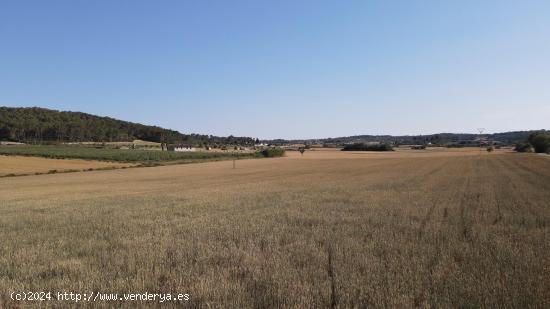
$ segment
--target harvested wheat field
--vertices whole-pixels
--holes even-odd
[[[191,294],[188,306],[238,308],[265,307],[495,307],[499,308],[550,307],[550,159],[541,156],[502,152],[488,153],[477,150],[454,150],[399,151],[392,153],[348,153],[321,150],[306,152],[303,157],[295,151],[282,158],[238,161],[234,170],[231,161],[198,164],[8,178],[0,178],[0,308],[15,305],[6,295],[10,290],[49,291],[92,291],[109,293],[178,292]],[[145,306],[149,303],[79,303],[83,306]]]
[[[13,175],[23,175],[39,173],[58,172],[64,172],[69,171],[94,169],[117,168],[125,166],[131,166],[128,164],[115,163],[109,162],[91,161],[76,159],[51,159],[35,157],[13,156],[0,156],[0,176]]]

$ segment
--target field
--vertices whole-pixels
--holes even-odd
[[[12,146],[0,147],[0,155],[35,156],[47,158],[64,159],[71,158],[91,160],[113,161],[116,162],[150,163],[167,162],[182,163],[198,161],[215,160],[226,159],[235,157],[242,158],[254,157],[254,153],[232,153],[231,151],[225,152],[171,152],[165,151],[143,150],[116,149],[75,146],[26,146]]]
[[[0,177],[8,176],[36,174],[89,170],[127,167],[131,164],[91,161],[75,159],[68,160],[50,159],[35,157],[5,156],[0,155]]]
[[[550,307],[550,158],[536,155],[463,149],[449,150],[442,149],[377,153],[325,151],[290,152],[283,158],[238,161],[236,170],[228,160],[198,164],[20,177],[0,178],[0,307],[18,305],[7,298],[8,291],[100,291],[113,293],[178,292],[190,294],[189,306],[237,308],[270,307],[316,308],[321,307],[486,307],[501,308]],[[120,306],[135,307],[136,303],[104,303],[104,307]],[[80,303],[91,308],[98,303]]]

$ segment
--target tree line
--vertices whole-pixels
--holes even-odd
[[[392,151],[394,150],[392,146],[388,144],[372,144],[358,143],[355,143],[351,144],[344,145],[344,146],[341,151]]]
[[[428,144],[444,146],[444,145],[470,142],[481,136],[479,134],[463,133],[436,133],[438,134],[420,135],[404,135],[400,136],[384,135],[362,135],[343,137],[303,140],[285,140],[281,139],[269,140],[263,141],[275,145],[296,144],[332,144],[341,145],[355,143],[377,143],[397,145],[419,145]],[[511,145],[525,141],[529,135],[540,131],[512,131],[499,133],[483,134],[483,137],[489,140]]]
[[[70,142],[128,142],[136,139],[162,143],[183,143],[201,146],[220,144],[229,145],[252,145],[258,140],[248,137],[219,137],[210,135],[190,134],[184,134],[174,130],[165,129],[157,126],[151,126],[78,112],[59,111],[35,107],[31,108],[20,108],[0,107],[0,140],[4,140],[36,144]]]

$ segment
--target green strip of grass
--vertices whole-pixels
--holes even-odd
[[[95,160],[117,162],[146,163],[180,161],[189,161],[218,160],[234,158],[251,158],[257,156],[255,153],[233,153],[229,152],[225,153],[215,152],[173,152],[145,150],[111,149],[96,148],[72,146],[5,146],[0,148],[0,155],[34,156],[39,157],[59,159],[78,159]]]

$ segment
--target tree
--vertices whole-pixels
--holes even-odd
[[[538,132],[530,135],[529,136],[528,141],[533,147],[536,153],[549,153],[550,151],[550,134],[542,132]]]

